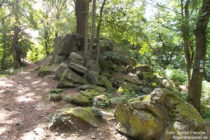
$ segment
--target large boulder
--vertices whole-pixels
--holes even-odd
[[[82,129],[84,130],[91,127],[99,127],[101,123],[102,119],[102,117],[100,111],[89,107],[81,108],[83,107],[79,107],[71,108],[73,107],[69,107],[67,108],[61,109],[58,113],[54,114],[50,119],[50,122],[49,127],[51,130],[56,129],[64,129],[75,130]]]
[[[110,101],[108,97],[105,95],[98,95],[100,96],[95,96],[93,100],[93,104],[94,106],[103,108],[104,107],[108,107],[110,105]]]
[[[59,88],[75,88],[79,86],[79,85],[72,82],[72,81],[65,78],[62,78],[58,83],[56,87]]]
[[[56,54],[62,56],[67,56],[71,53],[69,52],[75,52],[81,50],[82,46],[81,39],[82,41],[82,37],[80,35],[74,34],[69,34],[67,35],[63,38],[57,41],[59,42],[55,44],[59,46],[55,46]]]
[[[57,86],[57,88],[74,88],[78,86],[80,84],[86,84],[87,82],[88,81],[76,73],[69,69],[66,69],[63,73]]]
[[[57,37],[55,40],[54,44],[55,44],[54,48],[53,61],[54,64],[59,64],[67,60],[69,55],[70,55],[71,52],[75,52],[82,51],[84,48],[83,38],[80,35],[76,34],[69,34],[64,37]]]
[[[101,84],[99,81],[99,77],[98,79],[99,75],[97,72],[93,71],[87,71],[87,73],[85,75],[86,78],[90,84],[98,85],[102,85]]]
[[[70,68],[80,74],[84,75],[88,70],[87,68],[81,65],[74,63],[69,63],[69,68]]]
[[[78,84],[86,84],[87,82],[88,81],[73,71],[69,69],[68,69],[66,70],[65,70],[62,76],[62,78],[64,78],[68,80],[71,80],[73,83]]]
[[[181,132],[197,132],[198,137],[201,131],[205,132],[205,125],[204,121],[198,111],[190,104],[180,99],[174,94],[169,91],[169,90],[161,88],[156,88],[150,95],[142,96],[141,97],[132,99],[128,101],[124,101],[117,105],[115,111],[116,120],[118,121],[118,130],[127,135],[136,139],[141,140],[151,140],[155,139],[160,140],[170,140],[174,139],[174,136],[186,136],[186,133]]]
[[[61,63],[57,69],[56,68],[55,75],[57,79],[61,79],[64,72],[64,71],[68,69],[68,67],[65,63]]]
[[[68,60],[69,63],[75,63],[80,65],[84,65],[84,59],[79,53],[73,52],[71,53],[70,54]]]
[[[105,88],[98,86],[90,84],[85,84],[78,87],[79,90],[94,90],[100,92],[104,92],[107,90]]]
[[[83,91],[82,90],[79,94],[68,96],[66,96],[64,100],[69,103],[74,104],[80,106],[91,106],[93,104],[93,100],[95,96],[100,96],[98,95],[106,94],[106,92],[100,92],[96,90],[90,89],[89,90]]]
[[[63,99],[68,103],[71,103],[75,105],[82,106],[91,106],[92,104],[92,100],[88,97],[81,94],[75,94],[77,95],[67,96]]]
[[[49,75],[54,75],[58,66],[59,65],[53,64],[55,65],[47,65],[42,67],[38,69],[38,75],[39,77],[43,77]]]

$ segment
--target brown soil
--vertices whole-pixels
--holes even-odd
[[[49,90],[55,88],[57,81],[54,81],[52,77],[48,77],[44,78],[37,77],[37,73],[32,70],[44,64],[42,63],[40,64],[28,64],[28,66],[24,68],[23,72],[13,75],[5,77],[0,77],[0,139],[3,140],[87,140],[91,139],[100,140],[128,140],[119,134],[114,128],[114,124],[112,121],[108,121],[99,128],[93,128],[86,131],[79,130],[76,132],[52,132],[47,128],[47,124],[49,116],[59,109],[65,106],[72,106],[63,102],[52,102],[46,101],[43,97]],[[77,94],[77,92],[73,89],[64,90],[64,94]],[[111,118],[113,114],[107,113],[107,119]]]

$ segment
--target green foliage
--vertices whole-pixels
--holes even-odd
[[[63,90],[58,88],[57,88],[50,90],[49,93],[52,93],[59,94],[63,92]]]
[[[179,84],[184,84],[185,81],[186,83],[186,75],[183,73],[184,72],[179,69],[175,69],[168,67],[170,68],[167,68],[165,72],[166,72],[166,76],[171,80]]]
[[[177,90],[173,90],[174,95],[175,94],[181,99],[185,101],[187,100],[187,94],[185,93],[181,93],[181,92]]]
[[[210,103],[210,82],[204,81],[202,83],[202,93],[201,100],[204,105],[205,103],[205,105]]]
[[[206,123],[210,124],[210,108],[204,105],[202,105],[201,108],[201,114],[204,119],[205,119]]]
[[[28,51],[27,55],[27,59],[31,61],[31,62],[35,62],[39,60],[41,60],[46,57],[45,50],[44,46],[40,45],[33,45],[33,47],[30,47],[32,48]]]
[[[0,71],[0,76],[6,76],[13,75],[18,73],[23,72],[23,68],[16,69],[10,68],[12,69],[3,70],[5,71]]]

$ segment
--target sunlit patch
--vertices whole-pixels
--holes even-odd
[[[45,138],[46,138],[46,129],[45,131],[44,126],[40,125],[38,125],[35,129],[31,130],[28,132],[23,134],[20,139],[23,140],[33,140],[31,139],[35,140],[39,140]]]
[[[27,76],[24,78],[28,80],[32,79],[31,76]]]
[[[34,100],[34,99],[28,96],[24,95],[22,96],[20,96],[16,98],[16,101],[19,102],[33,102]]]
[[[32,84],[38,84],[42,81],[41,80],[37,80],[37,81],[32,82]]]
[[[7,81],[0,81],[0,86],[3,87],[13,87],[13,84]]]
[[[49,84],[47,82],[43,82],[42,84],[43,86],[47,86]]]
[[[0,127],[0,135],[1,135],[7,131],[6,127]]]
[[[0,121],[3,122],[4,122],[9,115],[7,112],[1,109],[0,112]]]

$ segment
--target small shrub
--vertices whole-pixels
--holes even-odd
[[[175,94],[181,99],[186,101],[187,99],[187,95],[188,94],[182,93],[181,92],[177,90],[173,90],[174,95]]]
[[[202,87],[202,95],[201,100],[203,104],[208,104],[210,101],[210,82],[204,81],[203,80]]]
[[[184,84],[185,81],[186,83],[186,76],[181,70],[177,69],[166,69],[166,76],[171,80],[179,84]]]
[[[204,119],[205,119],[206,123],[210,124],[210,108],[204,105],[201,105],[201,114]]]

